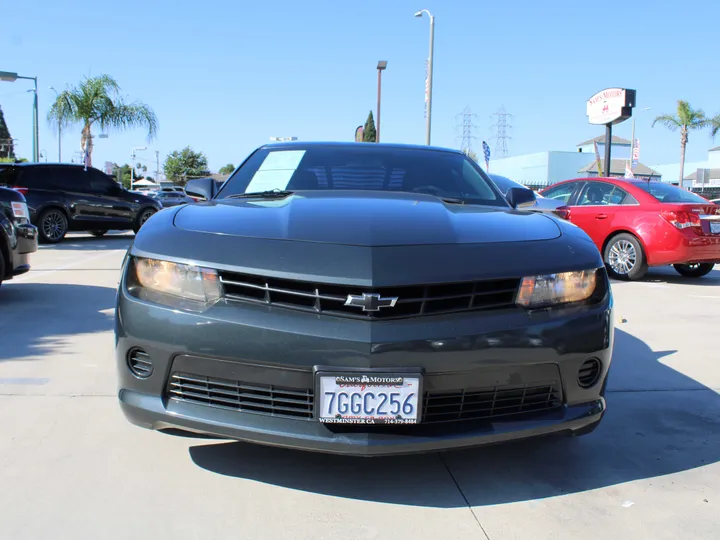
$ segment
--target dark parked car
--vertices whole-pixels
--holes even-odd
[[[37,251],[38,247],[38,232],[36,227],[30,224],[28,208],[24,196],[18,191],[0,187],[0,285],[4,281],[25,273],[30,270],[29,255]]]
[[[349,143],[285,143],[257,148],[219,189],[211,179],[189,181],[185,191],[207,201],[160,211],[137,235],[123,262],[115,318],[116,354],[120,405],[129,422],[150,429],[176,428],[247,441],[307,450],[354,455],[402,454],[465,447],[555,433],[580,435],[594,431],[605,411],[605,383],[611,363],[614,324],[612,295],[603,259],[583,230],[553,215],[516,210],[536,201],[531,190],[512,188],[504,197],[478,165],[458,151],[423,146]]]
[[[162,207],[171,207],[196,202],[183,192],[175,191],[161,191],[153,196],[153,199],[161,203]]]
[[[0,184],[16,189],[24,194],[29,208],[31,222],[39,228],[40,241],[48,243],[56,243],[62,240],[68,231],[88,231],[97,236],[101,236],[109,230],[138,230],[153,214],[163,207],[151,198],[127,191],[110,177],[95,168],[71,164],[17,163],[0,165]]]

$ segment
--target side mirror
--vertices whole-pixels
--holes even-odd
[[[188,181],[185,187],[185,192],[188,196],[203,200],[209,200],[213,198],[217,192],[216,187],[216,181],[212,178],[200,178],[198,179],[193,179]]]
[[[508,190],[506,194],[506,199],[513,208],[524,208],[532,206],[536,203],[536,197],[534,192],[530,189],[513,187]]]

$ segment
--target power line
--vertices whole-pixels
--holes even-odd
[[[461,139],[461,143],[460,148],[464,153],[469,154],[472,150],[472,141],[477,138],[473,134],[475,129],[477,126],[472,122],[478,116],[472,113],[468,105],[466,106],[461,113],[455,116],[459,121],[458,127],[462,130],[462,135],[456,138]]]
[[[508,153],[507,141],[511,139],[509,135],[509,131],[513,127],[508,123],[508,119],[513,118],[512,114],[506,112],[504,105],[499,108],[497,112],[491,115],[491,119],[497,116],[497,122],[491,126],[496,129],[495,130],[496,135],[492,136],[490,140],[495,139],[495,151],[496,155],[505,157]]]

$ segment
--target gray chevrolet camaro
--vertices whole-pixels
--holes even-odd
[[[130,423],[156,430],[173,428],[251,442],[306,450],[365,456],[437,451],[557,433],[580,435],[594,431],[605,411],[604,395],[613,346],[613,299],[603,260],[590,238],[579,228],[553,215],[522,211],[536,200],[531,190],[511,189],[504,196],[475,163],[456,150],[410,145],[355,143],[282,143],[260,147],[220,186],[208,178],[189,182],[185,191],[202,202],[167,209],[154,215],[138,233],[123,263],[115,321],[120,406]]]

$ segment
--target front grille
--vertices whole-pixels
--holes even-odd
[[[423,397],[422,423],[440,423],[467,420],[495,420],[513,416],[552,411],[561,407],[562,399],[560,385],[557,381],[521,386],[506,386],[438,392],[426,391]],[[244,412],[250,412],[273,416],[306,419],[314,419],[314,393],[312,389],[295,389],[259,384],[249,384],[237,381],[176,372],[170,377],[167,387],[167,396],[177,400]]]
[[[282,279],[220,271],[220,277],[228,300],[252,302],[336,316],[366,319],[390,319],[433,315],[472,311],[511,308],[515,306],[515,298],[520,280],[516,278],[433,285],[376,288],[338,285]],[[377,311],[363,311],[362,307],[344,305],[349,295],[360,297],[364,294],[378,294],[382,298],[398,298],[394,306],[381,308]]]
[[[246,412],[260,413],[273,416],[309,419],[313,417],[313,408],[314,398],[312,390],[284,388],[270,385],[248,384],[242,382],[181,373],[174,373],[169,380],[167,390],[168,397],[194,403]]]
[[[433,423],[463,420],[492,420],[505,417],[530,413],[546,412],[561,407],[562,401],[560,386],[557,381],[550,381],[546,383],[520,386],[502,386],[478,389],[465,389],[461,391],[439,392],[426,392],[424,399],[423,423]]]

